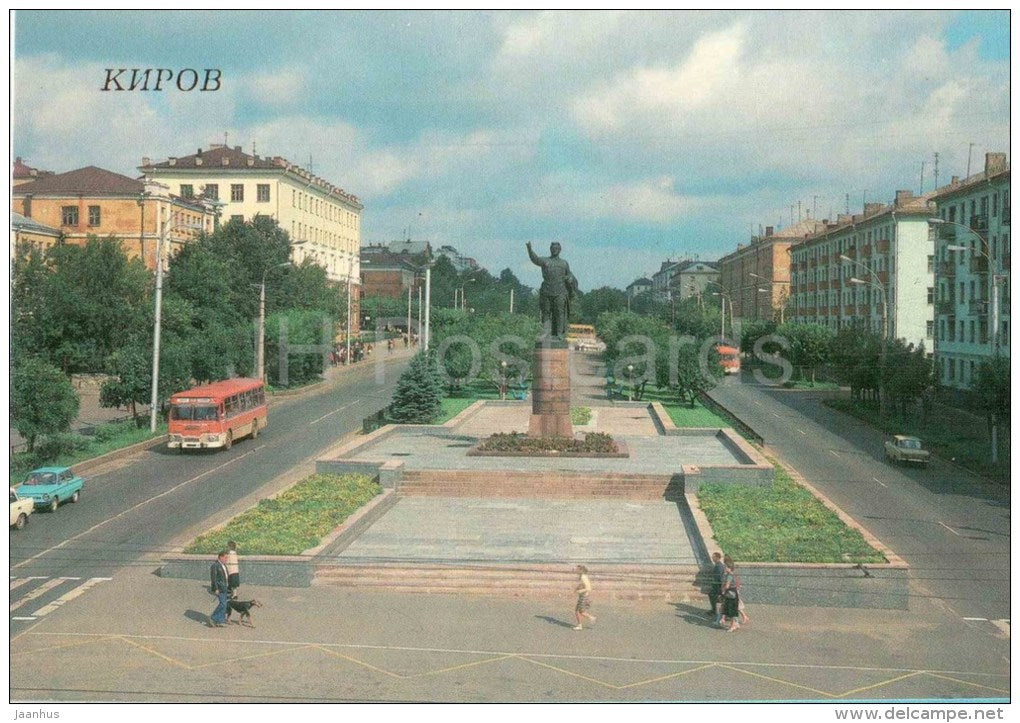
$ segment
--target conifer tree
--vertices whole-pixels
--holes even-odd
[[[390,420],[398,423],[427,424],[432,422],[440,412],[441,387],[438,371],[434,355],[419,350],[399,379],[389,411]]]

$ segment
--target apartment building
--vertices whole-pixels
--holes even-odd
[[[959,389],[969,388],[977,378],[977,371],[982,361],[994,355],[1009,356],[1010,324],[1010,167],[1004,153],[988,153],[982,171],[963,180],[954,177],[949,185],[936,190],[933,196],[938,220],[934,254],[936,278],[935,341],[936,372],[941,386]]]
[[[790,247],[791,316],[798,322],[823,324],[835,330],[847,325],[862,324],[879,334],[883,333],[883,321],[887,320],[889,338],[901,338],[916,345],[923,344],[930,355],[933,349],[934,299],[934,235],[927,222],[932,213],[930,195],[917,197],[903,190],[896,192],[893,204],[866,203],[861,214],[839,215],[836,222]]]
[[[325,268],[329,280],[360,283],[361,216],[363,206],[357,197],[306,170],[278,156],[270,157],[244,153],[240,146],[230,147],[215,144],[206,150],[199,148],[195,154],[154,163],[144,157],[139,170],[148,178],[166,185],[184,199],[200,197],[216,205],[223,220],[237,218],[249,220],[258,214],[274,218],[289,235],[294,245],[292,258],[296,264],[308,257]]]
[[[805,219],[777,231],[771,226],[766,227],[761,235],[751,237],[749,244],[738,244],[737,250],[723,257],[717,262],[719,271],[719,285],[724,293],[729,313],[738,319],[755,319],[780,318],[790,280],[790,246],[825,228],[825,223],[812,219]]]
[[[66,243],[83,243],[89,235],[117,237],[129,258],[141,258],[148,269],[155,269],[158,241],[165,225],[167,245],[164,249],[164,262],[198,234],[212,232],[215,216],[211,207],[197,199],[175,197],[166,186],[140,181],[93,165],[64,173],[40,175],[35,180],[12,188],[12,210],[39,225],[57,230]],[[40,246],[55,242],[57,238],[37,235],[35,240]]]
[[[642,276],[634,281],[626,287],[626,293],[629,300],[630,300],[642,293],[649,291],[653,288],[653,284],[652,280]]]
[[[12,165],[12,186],[17,186],[29,183],[43,177],[54,175],[52,171],[41,170],[36,168],[31,167],[24,163],[22,157],[16,157],[15,161]]]
[[[686,260],[674,267],[670,285],[675,299],[682,299],[709,293],[715,288],[714,284],[718,283],[720,275],[718,264],[714,262]]]

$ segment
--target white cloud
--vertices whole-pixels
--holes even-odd
[[[306,81],[304,72],[294,68],[289,68],[266,74],[257,74],[245,80],[244,85],[249,96],[256,102],[272,106],[279,106],[290,105],[307,98],[306,87]]]

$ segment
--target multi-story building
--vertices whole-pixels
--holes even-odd
[[[626,292],[628,299],[632,299],[640,294],[650,290],[653,288],[653,283],[649,278],[642,277],[637,279],[626,287]]]
[[[53,171],[47,171],[34,168],[26,165],[21,157],[16,157],[15,161],[12,167],[12,186],[17,186],[28,183],[43,177],[53,175]]]
[[[44,250],[57,243],[60,237],[60,231],[55,228],[45,225],[12,211],[11,216],[11,234],[12,248],[16,249],[27,244],[35,247],[40,250]]]
[[[733,318],[748,319],[781,318],[785,301],[785,293],[790,281],[790,259],[789,250],[792,244],[802,240],[824,228],[824,223],[811,219],[805,219],[777,232],[772,226],[765,227],[763,235],[752,236],[749,245],[738,244],[737,250],[718,260],[719,278],[718,284],[722,287]]]
[[[307,257],[324,267],[330,280],[360,282],[361,213],[364,208],[357,197],[304,169],[278,156],[270,157],[245,154],[239,146],[231,148],[221,145],[215,145],[204,151],[200,147],[196,154],[154,163],[144,157],[139,170],[148,178],[168,186],[182,198],[202,198],[218,205],[222,219],[238,218],[248,220],[257,215],[271,216],[288,233],[294,245],[293,260],[297,264]]]
[[[934,255],[936,276],[935,343],[936,368],[940,385],[965,390],[976,380],[978,367],[982,361],[996,354],[1009,357],[1010,243],[1010,168],[1004,153],[988,153],[983,171],[961,181],[955,176],[949,185],[936,190],[933,196],[936,207],[936,217],[945,222],[937,225]],[[992,305],[997,295],[998,306]]]
[[[720,273],[717,262],[689,260],[679,263],[674,269],[670,284],[673,291],[674,298],[682,299],[694,296],[698,296],[710,291],[719,280]]]
[[[446,256],[451,262],[454,268],[458,273],[462,273],[478,269],[479,267],[475,259],[470,257],[467,257],[460,253],[456,248],[449,245],[443,245],[438,248],[436,254],[442,256]]]
[[[881,335],[886,320],[888,338],[901,338],[915,345],[923,344],[928,352],[932,351],[934,296],[934,243],[928,220],[931,214],[930,196],[914,197],[911,191],[896,191],[894,204],[866,203],[861,214],[839,216],[836,221],[790,248],[791,315],[797,322],[822,324],[834,329],[860,323]]]
[[[396,254],[388,252],[366,253],[361,266],[361,282],[364,296],[379,296],[395,298],[406,296],[407,290],[415,285],[416,274],[420,267],[409,254]]]
[[[651,276],[652,288],[658,298],[664,300],[669,300],[672,292],[671,280],[674,272],[681,262],[668,259],[660,263],[660,269]]]
[[[212,231],[215,216],[212,207],[196,199],[185,199],[170,194],[168,188],[159,184],[150,184],[110,171],[92,166],[63,173],[39,176],[36,180],[12,188],[12,210],[39,224],[56,229],[67,243],[83,243],[88,236],[113,236],[119,239],[129,258],[140,257],[149,269],[155,269],[157,245],[161,234],[165,231],[167,244],[164,250],[164,262],[180,248],[201,233]]]

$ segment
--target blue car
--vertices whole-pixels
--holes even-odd
[[[18,486],[17,491],[19,497],[32,499],[36,509],[44,509],[54,513],[61,502],[68,501],[74,503],[78,502],[85,481],[66,467],[43,467],[29,472],[25,480]]]

